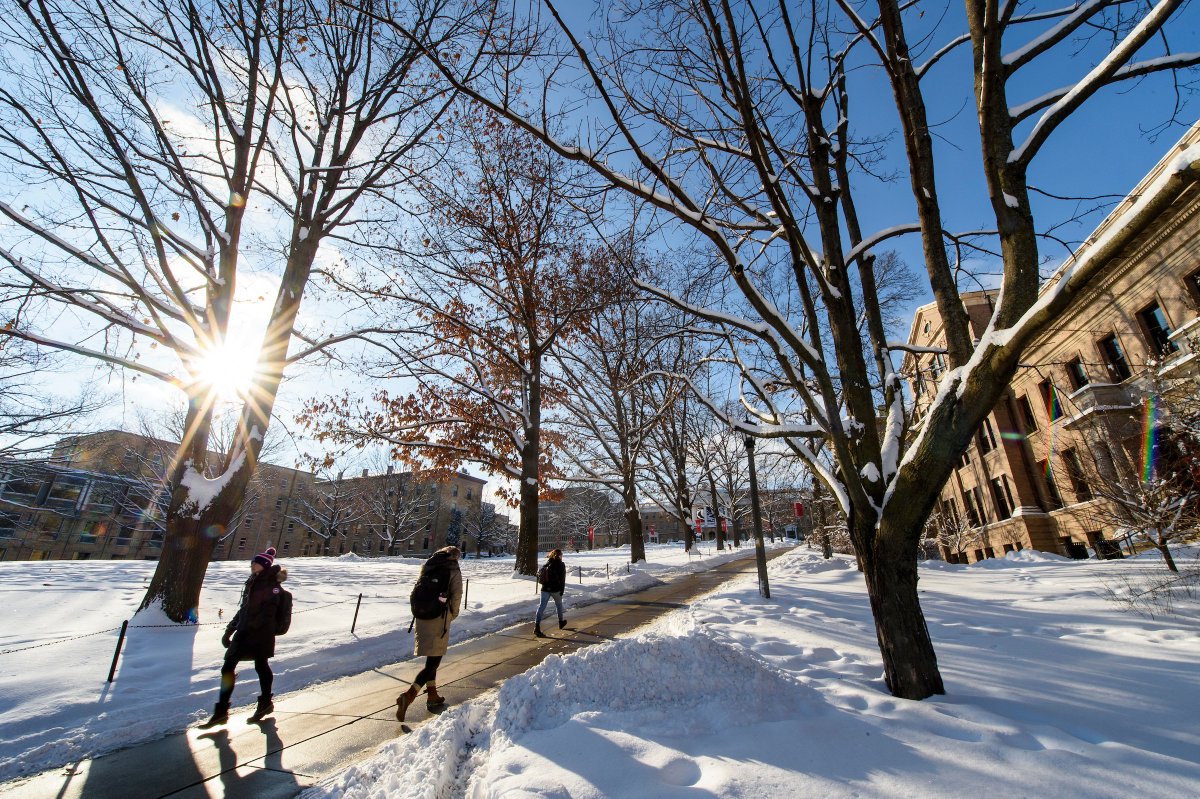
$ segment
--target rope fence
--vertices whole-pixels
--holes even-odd
[[[228,626],[228,620],[220,619],[216,621],[175,624],[131,624],[129,620],[123,620],[120,626],[77,635],[66,636],[12,648],[0,650],[0,656],[14,654],[59,644],[72,642],[120,631],[108,675],[108,683],[113,681],[116,668],[128,629],[165,629],[186,630],[203,627]],[[362,605],[388,604],[408,601],[408,594],[369,594],[358,593],[356,597],[327,603],[317,606],[294,610],[292,616],[355,602],[355,609],[349,631],[353,636]],[[467,601],[471,582],[475,582],[477,586],[513,586],[514,579],[496,579],[464,578],[462,613],[468,610]],[[587,568],[587,577],[600,580],[599,565]],[[611,564],[606,562],[604,566],[604,581],[612,580],[613,570]],[[579,585],[584,583],[584,566],[576,566]],[[625,574],[631,574],[633,570],[631,564],[625,563]],[[537,581],[533,579],[535,590],[541,591]]]

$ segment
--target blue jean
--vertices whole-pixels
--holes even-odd
[[[542,619],[549,600],[553,598],[560,621],[563,617],[562,598],[562,592],[550,593],[552,592],[542,591],[539,607],[536,614],[535,620],[535,624],[539,626]]]

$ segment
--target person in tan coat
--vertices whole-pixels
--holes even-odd
[[[408,709],[416,699],[422,688],[426,689],[428,710],[433,711],[445,706],[445,699],[437,693],[436,684],[437,670],[448,649],[450,625],[460,612],[463,589],[462,575],[459,566],[460,550],[452,545],[437,550],[423,565],[412,598],[415,631],[414,642],[414,655],[426,657],[425,664],[408,689],[397,698],[396,718],[403,723]],[[437,602],[439,611],[436,615],[422,610],[422,603]]]

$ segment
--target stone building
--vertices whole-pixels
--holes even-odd
[[[955,528],[954,543],[942,543],[942,556],[953,562],[973,562],[1028,547],[1075,557],[1120,555],[1115,539],[1121,534],[1094,481],[1138,473],[1148,457],[1142,445],[1148,429],[1143,400],[1163,381],[1196,376],[1200,350],[1200,190],[1194,183],[1175,198],[1169,210],[1117,257],[1118,263],[1027,349],[1011,385],[978,430],[942,492],[937,514]],[[1200,141],[1198,122],[1044,285],[1043,292],[1110,230],[1122,224],[1122,216],[1183,149]],[[944,356],[933,351],[907,354],[904,367],[914,397],[914,424],[920,422],[947,367]],[[908,340],[915,347],[936,349],[945,343],[936,306],[917,308]],[[976,339],[986,330],[995,293],[981,290],[962,297]]]
[[[263,462],[247,488],[246,499],[217,544],[213,560],[247,558],[271,545],[281,557],[354,554],[365,557],[396,555],[424,557],[450,540],[462,546],[473,546],[466,521],[479,513],[485,480],[459,472],[439,482],[420,480],[411,473],[401,472],[322,479],[313,473]],[[163,479],[178,448],[175,443],[120,431],[63,438],[54,448],[49,463],[7,462],[0,466],[0,559],[158,558],[164,530],[162,520],[168,499]]]

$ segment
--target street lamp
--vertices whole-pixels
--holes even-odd
[[[747,433],[744,440],[748,456],[750,489],[755,542],[756,559],[759,581],[760,595],[765,598],[770,598],[770,592],[767,571],[761,512],[754,455],[755,437]]]

